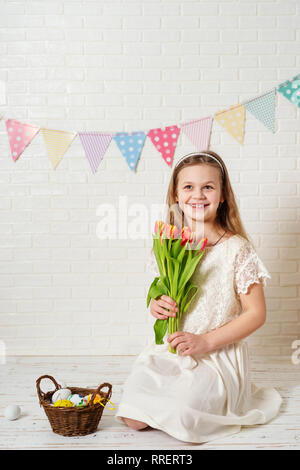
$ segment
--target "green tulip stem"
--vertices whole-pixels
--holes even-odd
[[[169,317],[168,322],[168,331],[169,335],[170,335],[179,330],[179,317],[180,319],[179,310],[176,315],[176,317]],[[172,353],[176,354],[176,348],[172,348],[170,343],[169,342],[168,350]]]

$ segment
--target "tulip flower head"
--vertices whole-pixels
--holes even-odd
[[[157,235],[161,236],[164,228],[164,222],[160,221],[156,221],[155,224],[154,233]]]
[[[174,239],[178,238],[179,233],[179,229],[175,226],[174,225],[166,224],[165,227],[165,233],[168,239]]]
[[[181,244],[182,246],[186,245],[187,242],[192,243],[194,238],[194,236],[190,228],[186,226],[182,228],[181,239],[182,239]]]
[[[199,253],[198,251],[199,255],[202,251],[204,251],[205,248],[207,243],[207,238],[202,238],[199,243],[198,245],[198,247],[200,243],[201,244],[200,246]]]

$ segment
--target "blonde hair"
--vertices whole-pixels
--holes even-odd
[[[242,223],[235,197],[230,181],[227,169],[224,162],[218,154],[210,150],[205,150],[205,153],[195,153],[179,162],[174,169],[170,181],[166,197],[166,205],[169,209],[164,217],[164,222],[169,224],[176,225],[182,229],[183,219],[184,215],[176,202],[176,193],[177,189],[179,172],[184,168],[197,164],[204,164],[212,166],[218,170],[221,184],[221,191],[224,201],[218,208],[216,216],[216,223],[223,229],[230,232],[234,235],[238,234],[253,244],[253,242],[247,233]],[[221,170],[220,165],[222,166],[224,171]],[[220,161],[217,164],[216,160]],[[209,155],[213,156],[211,159]]]

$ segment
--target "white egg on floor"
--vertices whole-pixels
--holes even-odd
[[[21,414],[21,408],[17,405],[8,405],[5,409],[4,411],[4,415],[6,419],[11,420],[15,420],[19,418]]]

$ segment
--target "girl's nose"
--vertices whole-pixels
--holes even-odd
[[[198,197],[200,199],[205,199],[205,197],[203,193],[202,195],[202,191],[199,187],[199,189],[195,189],[194,195]]]

